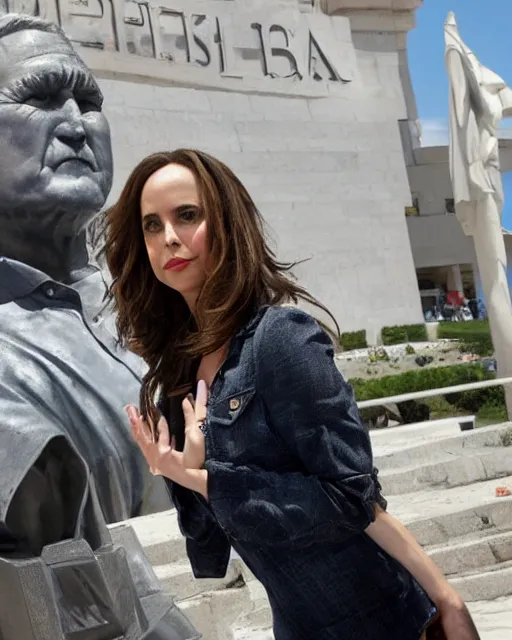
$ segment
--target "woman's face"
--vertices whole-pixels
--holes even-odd
[[[192,309],[206,278],[207,243],[205,215],[200,206],[200,201],[194,175],[189,169],[177,164],[170,164],[155,172],[147,181],[142,191],[140,204],[143,234],[150,263],[155,276],[164,284],[182,294],[188,305]]]

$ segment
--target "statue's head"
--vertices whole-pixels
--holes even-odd
[[[23,226],[28,224],[49,230],[56,226],[66,234],[79,232],[104,204],[112,184],[112,154],[109,125],[102,111],[102,95],[92,75],[59,27],[42,19],[12,14],[0,18],[0,226]]]

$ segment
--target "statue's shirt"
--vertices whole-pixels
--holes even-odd
[[[106,284],[100,270],[93,268],[87,276],[72,286],[67,286],[24,264],[0,257],[0,532],[16,490],[31,467],[52,440],[63,435],[69,439],[85,461],[93,477],[106,522],[114,522],[169,506],[160,488],[155,491],[145,462],[132,440],[124,406],[138,403],[143,364],[136,356],[116,346],[114,319],[106,302]],[[147,505],[148,499],[160,504]]]

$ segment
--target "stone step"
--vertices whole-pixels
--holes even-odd
[[[512,475],[499,480],[493,479],[462,487],[428,490],[388,497],[388,510],[406,525],[423,546],[445,543],[468,534],[485,530],[508,529],[512,520],[512,497],[498,498],[494,495],[497,485],[507,485],[512,487]]]
[[[203,635],[205,640],[273,640],[270,609],[265,607],[245,613],[242,612],[250,607],[243,594],[246,588],[239,590],[231,590],[209,593],[178,603]],[[450,578],[450,582],[457,590],[465,601],[479,605],[480,609],[473,609],[478,630],[483,631],[482,640],[507,640],[512,636],[503,634],[499,635],[503,628],[496,629],[496,623],[489,620],[485,621],[485,629],[482,629],[482,597],[497,599],[512,593],[512,562],[506,562],[474,572],[468,572],[464,575]],[[509,625],[509,634],[512,629],[512,611],[502,608],[502,617],[506,617]],[[488,608],[491,603],[486,603]]]
[[[479,571],[473,571],[448,579],[452,585],[466,602],[478,601],[484,599],[491,600],[512,594],[512,561],[482,567]]]
[[[450,576],[480,569],[489,566],[512,560],[512,521],[509,530],[495,533],[486,531],[480,532],[452,540],[448,543],[426,548],[427,552],[446,575]]]
[[[491,601],[478,601],[469,603],[468,607],[472,615],[482,640],[510,640],[512,637],[512,597],[502,597]]]
[[[380,472],[431,463],[446,455],[459,456],[467,453],[471,455],[471,450],[492,447],[512,446],[512,423],[506,423],[480,428],[447,437],[437,438],[426,443],[417,445],[413,443],[396,450],[389,452],[386,442],[374,444],[373,448],[375,463]]]
[[[133,528],[143,546],[150,563],[154,566],[185,562],[187,557],[186,552],[185,540],[179,529],[176,511],[172,508],[171,510],[129,520],[129,523]]]
[[[272,628],[272,615],[270,606],[266,603],[238,619],[235,624],[234,630],[234,634],[237,639],[244,637],[245,630],[250,630],[251,634],[262,631],[266,633],[266,631]]]
[[[378,456],[388,455],[409,447],[415,446],[426,445],[444,439],[457,436],[462,432],[457,419],[449,418],[451,419],[436,420],[409,425],[404,425],[382,429],[374,429],[370,431],[370,436],[373,448]]]
[[[267,627],[262,628],[256,627],[249,627],[240,629],[234,631],[233,638],[235,640],[274,640],[274,636],[271,628]]]
[[[214,591],[223,590],[239,581],[240,577],[240,572],[237,564],[230,563],[225,577],[221,579],[197,579],[193,576],[191,568],[185,556],[180,563],[171,563],[164,565],[158,565],[153,567],[156,575],[160,582],[163,590],[181,601],[201,594],[208,591]]]
[[[241,573],[246,583],[252,607],[249,611],[238,620],[235,627],[239,629],[268,629],[272,624],[272,617],[267,595],[266,590],[242,561],[240,559],[231,561]]]
[[[203,635],[203,640],[273,640],[269,608],[264,609],[240,616],[240,612],[249,606],[238,589],[205,594],[180,603],[182,609]],[[503,597],[503,593],[510,593],[512,589],[512,568],[507,564],[493,571],[474,572],[450,581],[468,604],[481,636],[481,640],[509,640],[512,635],[512,597]],[[497,595],[497,599],[482,601],[482,594]]]
[[[380,473],[380,481],[382,485],[384,495],[398,495],[429,488],[445,488],[458,487],[486,480],[490,478],[497,479],[512,475],[512,449],[502,447],[489,447],[481,449],[466,449],[462,455],[454,456],[448,453],[440,454],[440,459],[430,463],[393,470],[391,469]]]
[[[252,604],[247,589],[243,587],[238,589],[231,589],[202,593],[201,595],[178,602],[179,607],[191,621],[194,626],[203,636],[203,640],[234,640],[233,629],[236,625],[238,620],[252,610]]]
[[[246,584],[240,587],[205,592],[191,598],[177,601],[180,607],[190,618],[197,628],[204,636],[203,640],[233,640],[238,632],[249,630],[257,631],[267,629],[272,626],[272,618],[265,590],[261,584],[256,579],[252,579]],[[233,562],[235,570],[239,571],[240,562]]]
[[[233,612],[233,602],[239,594],[231,591],[208,594],[180,603],[180,606],[203,634],[203,640],[273,640],[270,622],[267,626],[258,625],[236,628],[232,629],[224,625],[219,628],[219,616],[226,621],[236,618],[237,611]],[[492,600],[476,600],[466,599],[470,610],[482,640],[509,640],[512,636],[512,596],[502,596]],[[460,585],[455,584],[457,588],[461,590]],[[474,588],[471,592],[476,596]]]

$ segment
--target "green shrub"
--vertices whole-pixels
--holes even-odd
[[[480,337],[483,335],[490,336],[490,332],[488,320],[473,320],[475,321],[463,322],[457,322],[445,321],[439,323],[438,332],[438,339],[453,339],[466,340]]]
[[[363,349],[367,347],[366,330],[363,329],[358,331],[352,332],[345,332],[341,334],[341,340],[340,338],[341,345],[345,351],[348,351],[358,349]]]
[[[437,336],[441,339],[455,339],[460,341],[460,350],[464,353],[473,353],[482,357],[491,356],[494,352],[488,320],[477,320],[468,322],[440,322]]]
[[[495,374],[487,371],[478,363],[464,364],[410,371],[397,375],[391,375],[371,380],[353,379],[348,382],[352,384],[357,401],[382,398],[433,389],[472,383],[495,378]],[[436,398],[422,399],[413,403],[422,403],[431,408],[438,418],[435,407],[443,405],[442,415],[451,414],[450,407],[453,407],[453,413],[475,414],[481,424],[488,424],[508,420],[503,387],[498,386],[489,388],[449,394]],[[405,403],[400,403],[400,411],[404,413],[403,419],[407,419]],[[417,421],[415,413],[410,420]]]
[[[495,374],[488,372],[478,363],[466,364],[412,371],[370,380],[354,379],[350,380],[358,401],[387,397],[437,388],[466,384],[494,378]],[[399,409],[404,421],[420,421],[429,417],[418,417],[416,410],[422,409],[423,404],[436,417],[444,417],[448,415],[456,415],[473,414],[477,416],[477,423],[481,425],[497,423],[508,420],[503,387],[486,388],[431,398],[427,398],[412,402],[416,413],[408,415],[406,403],[399,403]],[[374,407],[367,412],[380,414],[382,410]],[[440,406],[443,411],[438,412]],[[364,409],[362,415],[366,413]]]
[[[383,327],[381,333],[383,345],[392,345],[410,342],[420,342],[427,341],[427,332],[425,324],[416,324],[414,325],[405,325],[399,326]]]
[[[477,414],[477,425],[482,426],[491,424],[495,424],[508,421],[508,414],[505,402],[502,405],[486,404],[480,408]],[[502,438],[503,446],[511,446],[505,433]]]
[[[428,368],[410,371],[395,375],[391,375],[369,380],[355,379],[349,380],[353,387],[356,399],[360,401],[381,398],[426,390],[471,383],[493,378],[494,374],[488,372],[478,363],[469,363],[467,364]]]
[[[499,407],[504,406],[505,400],[503,386],[494,387],[474,390],[460,393],[448,394],[445,397],[450,404],[461,410],[476,414],[484,407]]]
[[[464,341],[460,343],[460,353],[469,353],[477,355],[481,357],[488,357],[494,355],[494,349],[491,337],[489,336],[482,336],[477,339],[474,339],[470,341]]]

